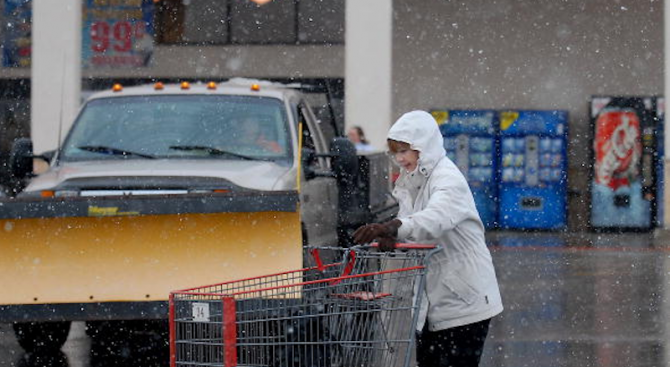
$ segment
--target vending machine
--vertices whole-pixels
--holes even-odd
[[[568,117],[567,111],[555,110],[508,110],[499,112],[500,124],[501,167],[499,220],[501,229],[561,229],[566,226],[567,160],[567,139]]]
[[[474,197],[475,203],[481,218],[486,228],[496,228],[498,223],[497,150],[496,126],[497,122],[497,113],[492,110],[432,110],[432,114],[437,120],[444,139],[444,145],[447,155],[458,167],[467,179]]]
[[[595,229],[634,229],[641,230],[653,228],[654,223],[654,207],[656,191],[655,168],[656,141],[655,132],[657,127],[655,106],[655,99],[651,97],[593,97],[591,103],[591,120],[594,133],[593,148],[592,152],[594,161],[591,185],[591,226]]]

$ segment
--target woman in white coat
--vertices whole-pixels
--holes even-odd
[[[465,178],[452,161],[446,157],[442,136],[434,118],[425,111],[414,111],[405,114],[397,120],[388,133],[388,143],[390,152],[401,169],[393,194],[400,204],[397,218],[386,223],[370,224],[360,227],[354,234],[354,242],[367,243],[377,240],[383,250],[392,250],[396,242],[436,243],[443,248],[429,261],[425,288],[423,292],[417,330],[417,359],[419,367],[436,366],[478,366],[491,318],[502,312],[503,308],[495,272],[490,253],[485,243],[484,228],[476,208],[472,194]]]

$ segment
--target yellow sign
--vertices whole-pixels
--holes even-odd
[[[507,130],[519,117],[519,113],[516,111],[504,111],[500,113],[500,126],[501,130]]]
[[[125,216],[138,215],[141,214],[137,211],[125,211],[127,212],[119,211],[119,207],[108,207],[88,206],[88,216],[92,216],[96,217],[101,216]]]
[[[449,118],[449,114],[448,111],[432,111],[431,114],[435,119],[436,120],[438,125],[441,125],[447,122]]]

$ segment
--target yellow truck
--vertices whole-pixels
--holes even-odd
[[[9,160],[14,176],[25,179],[26,186],[16,197],[0,198],[0,279],[4,289],[0,296],[0,322],[12,322],[20,344],[27,350],[61,348],[73,320],[85,321],[93,331],[114,320],[164,320],[167,316],[167,296],[173,290],[299,268],[302,264],[303,245],[348,245],[352,230],[365,222],[386,220],[396,213],[397,205],[391,198],[388,161],[383,153],[357,153],[351,143],[341,136],[342,127],[324,119],[318,119],[308,100],[311,95],[324,92],[318,85],[290,85],[258,80],[235,79],[222,83],[155,84],[131,87],[116,85],[110,90],[93,94],[82,107],[70,131],[57,151],[36,158],[29,138],[16,141]],[[33,175],[33,162],[39,158],[49,161],[47,172]]]

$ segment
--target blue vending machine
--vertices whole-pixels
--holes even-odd
[[[496,136],[497,114],[492,110],[446,110],[438,111],[434,110],[432,114],[437,120],[444,139],[444,144],[447,155],[459,168],[467,179],[474,197],[475,203],[485,227],[494,229],[498,224],[498,215],[497,210],[498,204],[497,171]]]
[[[566,226],[567,160],[567,139],[568,111],[550,110],[546,111],[532,110],[500,111],[501,168],[500,191],[500,227],[507,229],[561,229]]]

